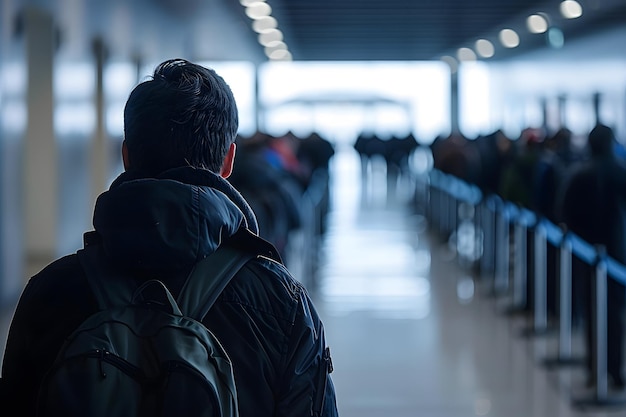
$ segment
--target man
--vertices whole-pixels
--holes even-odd
[[[124,139],[122,153],[125,170],[97,200],[93,220],[95,232],[84,236],[101,242],[111,265],[132,273],[137,280],[157,278],[165,282],[176,297],[193,265],[242,228],[258,233],[255,217],[245,200],[226,180],[233,168],[238,120],[237,107],[230,88],[214,71],[181,59],[164,61],[156,68],[152,78],[138,85],[131,93],[124,111]],[[306,291],[279,262],[257,257],[245,265],[229,284],[204,320],[205,325],[217,336],[232,360],[241,417],[286,416],[337,416],[335,393],[329,374],[332,368],[321,321]],[[22,410],[18,415],[33,416],[39,384],[66,337],[86,318],[98,309],[77,256],[73,254],[57,260],[30,279],[21,297],[10,328],[3,365],[4,410]]]
[[[614,153],[615,139],[612,129],[607,126],[599,124],[592,129],[588,136],[588,145],[591,155],[590,159],[573,167],[564,184],[558,208],[558,219],[566,224],[570,230],[591,244],[603,246],[608,256],[626,264],[626,166]],[[607,360],[608,372],[612,386],[620,389],[624,387],[623,370],[623,313],[625,294],[624,286],[609,277],[607,291],[607,335],[608,339]],[[592,280],[593,269],[575,257],[572,270],[573,286],[576,298],[581,302],[586,313],[586,336],[588,361],[587,366],[591,372],[595,354],[593,338],[595,324],[591,315]],[[593,374],[590,383],[594,383]]]

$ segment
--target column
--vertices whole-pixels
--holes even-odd
[[[53,118],[54,105],[53,94],[53,66],[55,43],[55,35],[53,18],[49,12],[35,7],[27,7],[24,12],[25,43],[27,64],[27,112],[28,122],[24,139],[23,184],[23,195],[25,267],[26,278],[37,272],[57,256],[56,249],[58,177],[57,158],[57,150],[54,133]]]
[[[109,142],[105,124],[105,113],[106,109],[105,105],[104,88],[104,68],[106,57],[106,46],[101,38],[94,38],[92,45],[95,62],[96,78],[96,87],[94,99],[95,100],[96,122],[94,137],[92,143],[91,161],[92,173],[92,189],[91,198],[92,204],[88,206],[93,209],[97,197],[108,187],[109,173]]]
[[[451,73],[450,94],[450,107],[451,133],[458,133],[460,129],[459,126],[459,108],[458,85],[458,71],[452,69]]]
[[[601,95],[598,91],[593,94],[593,103],[594,121],[594,125],[601,123],[600,113],[600,109]]]
[[[254,99],[256,114],[257,115],[256,120],[256,125],[257,131],[265,131],[265,125],[264,121],[266,116],[264,107],[262,108],[259,95],[259,87],[260,81],[259,71],[260,69],[258,64],[255,65],[254,94]]]
[[[546,97],[542,97],[540,100],[541,105],[542,109],[542,115],[543,117],[542,126],[545,132],[547,132],[550,130],[549,121],[549,116],[548,101]]]
[[[558,127],[556,128],[566,127],[567,123],[566,116],[566,96],[563,94],[558,96]]]

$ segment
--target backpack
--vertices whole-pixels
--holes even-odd
[[[233,276],[247,261],[255,256],[251,251],[224,244],[194,267],[176,301],[162,281],[152,279],[137,287],[133,280],[115,273],[104,263],[102,245],[87,245],[77,253],[99,305],[100,310],[85,320],[69,337],[60,351],[50,371],[46,374],[39,393],[37,408],[39,416],[76,416],[89,417],[108,416],[177,416],[238,417],[237,396],[231,361],[218,340],[201,322],[208,311]]]

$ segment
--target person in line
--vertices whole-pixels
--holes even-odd
[[[603,247],[607,255],[622,263],[626,263],[626,165],[614,152],[616,140],[612,128],[598,123],[588,134],[589,159],[574,166],[571,172],[567,174],[558,205],[558,219],[566,224],[570,230],[591,244]],[[608,348],[606,353],[609,379],[612,386],[619,389],[624,388],[623,365],[623,341],[625,289],[621,283],[609,278],[607,285],[607,328]],[[595,324],[591,314],[593,288],[592,281],[593,268],[574,257],[572,271],[573,286],[576,298],[582,301],[585,318],[587,364],[590,374],[589,385],[597,383],[593,378],[594,360],[595,356],[593,338]]]
[[[245,227],[258,235],[254,213],[241,195],[227,180],[234,166],[238,120],[236,103],[228,85],[215,71],[182,59],[171,59],[158,65],[151,78],[135,87],[128,98],[124,111],[123,172],[97,200],[93,220],[95,238],[103,245],[108,261],[117,268],[130,271],[137,280],[157,278],[165,282],[176,297],[194,263],[215,251],[219,244]],[[337,415],[334,387],[329,374],[332,370],[322,322],[306,290],[281,263],[260,257],[248,262],[230,282],[203,322],[217,337],[232,360],[241,417],[288,416],[317,416],[332,417]],[[10,327],[2,368],[3,410],[20,410],[19,415],[33,416],[39,385],[65,339],[80,323],[98,309],[76,254],[72,254],[56,260],[30,279],[21,296]]]

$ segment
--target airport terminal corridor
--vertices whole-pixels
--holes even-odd
[[[555,351],[555,336],[523,337],[523,330],[528,327],[529,318],[505,315],[502,301],[490,295],[486,285],[467,268],[462,267],[449,245],[433,233],[413,197],[416,186],[412,178],[399,178],[395,190],[387,182],[384,164],[373,162],[365,173],[361,170],[359,156],[349,144],[339,145],[330,165],[330,187],[331,199],[327,230],[323,238],[316,280],[307,284],[323,321],[334,364],[333,378],[336,389],[339,413],[343,417],[456,417],[479,416],[510,417],[597,417],[626,415],[626,407],[584,408],[572,407],[572,401],[591,397],[592,391],[585,386],[585,374],[577,367],[547,368],[541,363]],[[11,307],[3,311],[0,326],[2,352],[12,311]],[[582,341],[575,338],[574,351],[581,353]],[[292,268],[295,276],[299,268]]]
[[[329,0],[114,0],[102,3],[85,0],[0,0],[0,343],[0,366],[15,305],[28,279],[52,261],[83,247],[83,233],[91,230],[95,199],[125,170],[120,156],[126,135],[125,107],[132,90],[166,60],[180,58],[215,70],[228,85],[236,102],[237,124],[229,131],[238,146],[234,172],[228,179],[254,210],[263,237],[272,242],[295,278],[308,290],[325,327],[340,417],[626,417],[626,335],[626,192],[626,135],[626,0],[442,0],[437,2]],[[246,392],[260,394],[264,379]],[[584,168],[584,181],[569,181]],[[275,398],[285,389],[272,387]]]

